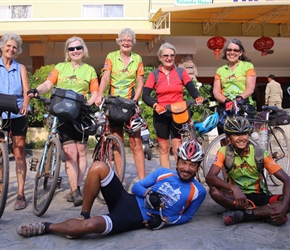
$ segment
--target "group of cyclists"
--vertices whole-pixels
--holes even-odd
[[[81,185],[87,168],[86,153],[86,144],[88,137],[85,137],[75,129],[71,122],[63,121],[59,129],[61,140],[65,155],[65,167],[70,183],[71,190],[67,198],[68,202],[73,202],[75,206],[82,206],[80,216],[60,223],[43,222],[37,223],[23,223],[17,229],[18,234],[25,237],[51,233],[61,233],[71,239],[87,233],[113,234],[145,227],[152,229],[159,229],[165,226],[184,224],[192,218],[206,197],[206,188],[194,178],[204,157],[204,149],[197,141],[193,140],[182,143],[178,132],[179,126],[173,123],[171,115],[166,109],[167,104],[183,101],[183,88],[187,89],[191,97],[201,104],[203,100],[185,69],[180,76],[175,65],[176,48],[170,43],[163,43],[158,52],[158,58],[161,63],[158,69],[158,77],[151,71],[144,87],[144,69],[142,58],[131,50],[136,41],[134,30],[126,28],[121,30],[116,41],[120,49],[107,55],[100,84],[94,69],[83,61],[88,57],[88,51],[83,39],[75,36],[65,42],[65,62],[57,64],[45,81],[35,89],[29,89],[26,68],[14,60],[21,51],[22,39],[13,33],[4,34],[0,41],[1,58],[0,65],[0,72],[5,80],[6,94],[18,94],[20,111],[18,117],[12,117],[10,125],[15,142],[14,147],[18,180],[18,194],[14,209],[23,209],[27,206],[24,191],[26,169],[25,156],[23,161],[21,151],[24,147],[29,99],[45,93],[55,87],[73,90],[86,96],[86,105],[101,105],[107,85],[110,85],[110,95],[118,96],[138,102],[141,96],[144,102],[154,110],[153,119],[159,146],[160,168],[145,176],[145,162],[139,130],[129,134],[130,146],[132,150],[139,180],[132,188],[132,195],[127,192],[118,178],[106,163],[98,161],[93,162],[88,171],[82,192]],[[254,220],[263,220],[277,226],[285,224],[287,220],[287,214],[290,210],[290,178],[265,150],[264,155],[264,167],[284,183],[282,195],[266,194],[261,176],[254,159],[255,150],[249,143],[249,136],[252,130],[252,126],[245,117],[235,117],[226,118],[224,125],[219,128],[219,133],[225,133],[234,153],[234,163],[228,174],[229,181],[220,179],[218,175],[225,164],[226,156],[226,146],[221,147],[206,178],[209,189],[209,193],[213,200],[230,211],[224,212],[223,219],[226,226],[240,222]],[[249,115],[255,116],[255,110],[251,96],[255,87],[256,75],[254,66],[245,55],[245,50],[238,38],[226,41],[223,51],[223,59],[227,60],[226,64],[218,69],[215,76],[213,91],[214,97],[219,103],[219,112],[232,109],[234,100],[245,107]],[[90,213],[94,201],[101,190],[110,213],[104,215],[91,217]],[[110,131],[124,141],[124,123],[110,119]],[[170,137],[175,158],[176,170],[171,170],[169,157],[170,145]],[[150,94],[155,90],[155,96]]]

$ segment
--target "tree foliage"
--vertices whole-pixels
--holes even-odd
[[[30,104],[32,108],[32,113],[29,117],[29,126],[32,127],[42,127],[43,125],[44,113],[45,115],[48,111],[43,102],[39,102],[36,98],[34,98],[30,100]],[[29,73],[28,75],[29,81],[29,85],[30,89],[33,89],[37,87],[42,83],[45,81],[49,74],[55,66],[53,63],[52,65],[50,65],[44,66],[36,70],[36,71],[33,75]],[[41,96],[49,98],[51,93],[50,91],[43,95]]]

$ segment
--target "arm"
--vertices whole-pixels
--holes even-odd
[[[213,86],[213,94],[216,100],[220,103],[224,103],[226,101],[227,97],[226,97],[222,94],[222,90],[221,83],[220,79],[215,78]]]
[[[138,101],[141,95],[143,89],[144,83],[144,76],[142,75],[139,76],[138,75],[136,79],[137,83],[136,92],[133,100],[136,101]]]
[[[243,207],[245,203],[246,204],[247,204],[247,200],[245,195],[238,186],[228,183],[218,177],[218,175],[221,170],[222,169],[218,166],[213,164],[210,169],[206,177],[206,183],[210,186],[220,189],[230,190],[230,191],[233,195],[234,199],[236,202],[236,207]]]
[[[20,109],[19,113],[25,115],[29,112],[28,111],[29,97],[27,96],[27,92],[29,89],[28,78],[27,71],[25,66],[21,64],[20,68],[21,70],[21,77],[22,89],[24,100],[22,107]]]
[[[253,94],[254,92],[255,87],[256,83],[256,76],[247,76],[246,79],[246,88],[244,92],[240,94],[244,99],[247,98]]]
[[[97,99],[96,97],[96,102],[95,102],[97,106],[100,105],[104,96],[104,93],[107,87],[107,86],[110,82],[111,75],[111,71],[109,70],[105,70],[101,79],[101,83],[100,84]]]
[[[269,90],[270,92],[269,87],[267,83],[265,91],[265,104],[268,104],[269,94]]]
[[[283,194],[281,203],[276,203],[278,204],[272,203],[271,204],[270,202],[269,207],[274,208],[272,209],[271,218],[274,220],[278,220],[282,219],[285,214],[289,212],[290,206],[290,177],[287,175],[283,169],[281,169],[274,173],[274,176],[283,182]]]
[[[200,93],[199,92],[195,87],[192,81],[188,82],[185,86],[189,93],[194,99],[200,96]]]
[[[143,91],[142,98],[142,99],[147,106],[153,107],[153,106],[156,101],[151,97],[150,98],[151,91],[152,93],[152,88],[145,87]]]

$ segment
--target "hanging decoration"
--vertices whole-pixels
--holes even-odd
[[[274,40],[272,38],[268,37],[262,37],[258,39],[254,42],[254,44],[253,45],[256,50],[261,51],[261,56],[265,56],[267,55],[269,50],[274,46]]]
[[[207,47],[212,50],[214,50],[214,56],[215,54],[217,61],[219,58],[220,52],[221,48],[222,50],[226,41],[227,40],[223,37],[219,36],[215,36],[211,38],[207,41]]]

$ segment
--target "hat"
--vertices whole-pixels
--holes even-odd
[[[275,79],[275,75],[271,74],[268,76],[268,78]]]

